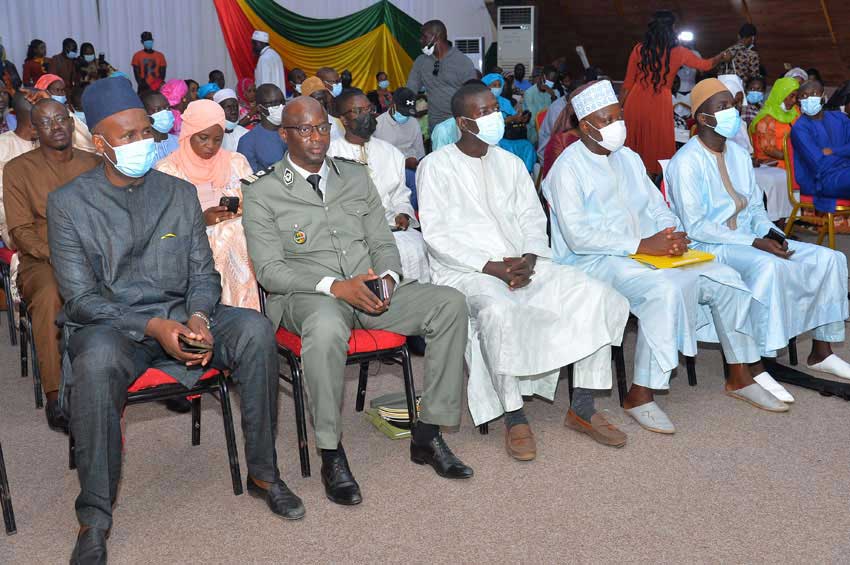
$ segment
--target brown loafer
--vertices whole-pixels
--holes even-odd
[[[627,440],[627,435],[610,423],[602,413],[598,412],[594,414],[589,422],[581,418],[571,409],[569,409],[564,424],[567,427],[588,435],[600,444],[616,447],[621,447],[625,445]]]
[[[521,461],[528,461],[533,460],[536,456],[536,443],[532,432],[528,424],[517,424],[505,430],[505,446],[508,454],[515,459]]]

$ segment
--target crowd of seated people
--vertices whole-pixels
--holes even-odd
[[[27,303],[51,429],[74,434],[80,490],[75,509],[80,523],[72,563],[103,563],[121,472],[121,414],[130,385],[153,364],[191,387],[210,366],[224,371],[240,388],[248,470],[247,489],[276,515],[293,521],[306,515],[304,502],[282,481],[279,466],[291,464],[276,452],[278,363],[275,332],[280,327],[301,337],[303,368],[325,493],[334,504],[356,505],[364,499],[343,447],[340,409],[349,336],[354,327],[407,335],[412,349],[424,355],[424,385],[409,445],[410,459],[449,479],[470,479],[475,473],[449,447],[441,429],[458,426],[466,410],[476,425],[503,419],[505,453],[514,460],[533,461],[539,451],[524,396],[555,397],[561,368],[572,364],[573,390],[564,426],[610,448],[626,446],[628,435],[594,405],[595,392],[612,388],[611,349],[622,345],[629,315],[638,319],[636,355],[623,410],[645,430],[670,435],[677,430],[655,393],[666,390],[680,355],[695,356],[701,342],[719,343],[729,367],[723,393],[768,412],[788,412],[795,398],[771,376],[768,363],[793,337],[813,332],[806,368],[850,380],[850,366],[831,349],[843,341],[848,308],[847,261],[841,252],[785,238],[777,226],[788,204],[783,146],[792,145],[795,180],[820,211],[833,211],[850,197],[850,119],[828,99],[819,71],[794,68],[770,83],[754,49],[755,26],[742,26],[735,47],[706,60],[676,41],[674,15],[662,10],[632,52],[621,92],[594,67],[575,83],[563,64],[513,68],[482,73],[449,41],[445,24],[435,19],[421,26],[419,54],[406,78],[379,72],[361,88],[347,69],[285,70],[265,31],[250,36],[258,62],[255,77],[241,77],[233,89],[217,68],[204,81],[166,77],[167,63],[146,31],[132,63],[134,77],[118,72],[89,44],[66,39],[59,54],[47,58],[44,41],[31,42],[21,78],[7,70],[0,98],[0,238],[14,254],[11,292]],[[681,257],[693,249],[712,259],[686,269],[654,268],[652,259]],[[181,338],[205,342],[208,351],[184,351]],[[172,411],[189,411],[188,400],[167,401]],[[691,133],[673,138],[676,119]],[[63,345],[57,317],[71,330]]]

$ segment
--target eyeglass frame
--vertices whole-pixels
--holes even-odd
[[[328,122],[318,124],[304,124],[289,126],[281,126],[281,129],[293,129],[297,131],[299,136],[305,139],[310,137],[314,131],[321,136],[329,136],[332,128],[333,123]],[[327,131],[324,133],[318,129],[323,126],[327,126]],[[310,128],[303,134],[301,128]]]

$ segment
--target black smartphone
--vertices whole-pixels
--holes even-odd
[[[240,201],[239,197],[223,196],[220,200],[219,206],[225,206],[229,212],[233,213],[237,213],[238,211]]]
[[[386,280],[382,278],[366,281],[365,280],[365,285],[382,301],[386,300],[387,296],[389,295],[389,291]]]
[[[784,234],[775,228],[771,228],[768,233],[764,236],[766,239],[770,239],[775,241],[781,245],[785,243],[786,239]]]
[[[181,350],[188,353],[200,354],[209,352],[213,349],[212,345],[205,342],[191,339],[179,333],[178,338],[180,344]]]

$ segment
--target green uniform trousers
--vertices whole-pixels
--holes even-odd
[[[443,426],[459,426],[461,415],[464,354],[467,342],[468,312],[464,295],[452,288],[427,284],[409,283],[396,288],[387,311],[379,316],[371,316],[334,297],[316,294],[296,294],[290,297],[282,319],[282,327],[301,336],[303,375],[314,423],[317,447],[321,449],[336,449],[341,439],[341,410],[348,342],[352,328],[379,329],[406,335],[423,335],[427,343],[424,388],[421,392],[420,418],[423,422]]]

